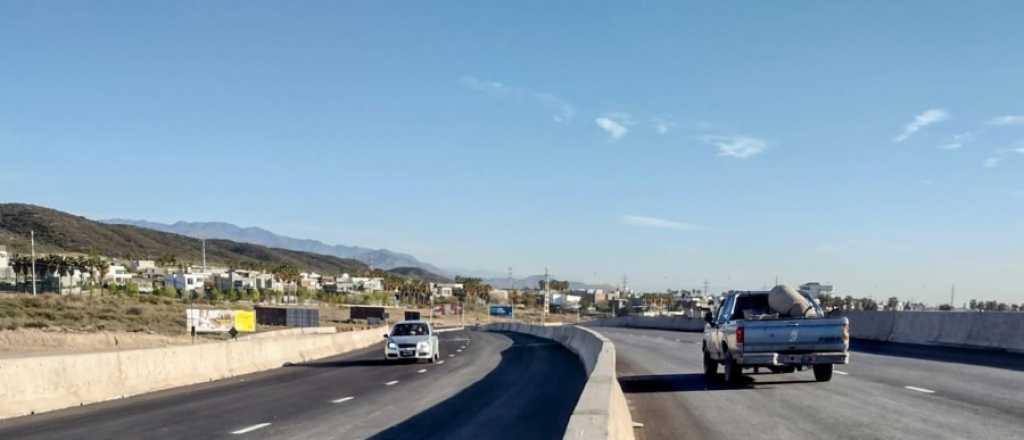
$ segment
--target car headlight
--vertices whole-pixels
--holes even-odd
[[[397,350],[398,348],[397,344],[393,342],[389,342],[388,344],[388,348],[392,350]]]
[[[422,351],[427,350],[429,347],[429,343],[425,341],[422,341],[417,344],[418,345],[418,349]]]

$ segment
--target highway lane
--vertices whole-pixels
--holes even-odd
[[[228,438],[275,439],[421,438],[560,438],[586,378],[576,357],[557,344],[523,335],[466,331],[441,334],[442,364],[383,362],[381,345],[328,359],[200,385],[159,392],[136,397],[4,421],[0,421],[0,438],[41,439],[159,438],[164,439]]]
[[[831,382],[816,383],[810,371],[787,374],[746,374],[743,385],[731,387],[718,382],[707,383],[702,376],[699,333],[601,327],[596,327],[616,344],[619,381],[626,395],[634,420],[645,425],[636,431],[639,439],[726,439],[749,438],[800,439],[833,438],[856,439],[874,438],[929,439],[1024,439],[1024,368],[996,367],[854,351],[850,365],[841,366]]]

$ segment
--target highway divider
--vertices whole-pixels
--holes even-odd
[[[628,440],[634,439],[632,418],[624,395],[617,379],[615,346],[610,340],[599,333],[590,329],[574,326],[541,326],[516,323],[493,323],[483,327],[489,330],[522,333],[556,341],[577,355],[584,367],[588,378],[567,426],[563,439],[605,439]]]
[[[382,328],[359,331],[321,334],[322,330],[307,330],[310,334],[291,334],[279,336],[144,349],[58,355],[45,355],[15,358],[0,358],[0,382],[3,392],[0,398],[0,419],[8,418],[120,398],[166,389],[222,379],[327,357],[367,347],[382,341]]]
[[[1001,350],[1018,353],[1024,353],[1024,313],[1002,312],[921,312],[851,311],[844,314],[850,321],[851,336],[856,339],[925,345],[994,350]]]
[[[684,331],[704,331],[704,321],[700,319],[694,319],[678,316],[658,316],[654,317],[632,316],[624,316],[620,317],[601,319],[584,323],[590,326],[645,328]]]

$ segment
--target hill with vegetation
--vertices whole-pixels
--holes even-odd
[[[387,273],[407,278],[428,282],[443,283],[452,281],[451,279],[441,276],[418,267],[398,267],[386,271]]]
[[[0,244],[12,253],[28,253],[30,231],[35,231],[36,254],[53,253],[94,254],[101,256],[130,259],[159,259],[198,264],[202,261],[201,240],[180,235],[127,225],[107,224],[48,208],[25,204],[0,204]],[[369,272],[369,265],[356,260],[312,253],[273,248],[252,244],[215,239],[206,241],[207,262],[211,265],[272,270],[287,265],[303,271],[314,271],[330,275],[345,273],[360,274]]]

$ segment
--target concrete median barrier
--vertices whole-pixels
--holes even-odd
[[[587,328],[572,326],[538,326],[516,323],[494,323],[484,327],[489,330],[518,332],[556,341],[578,356],[588,376],[587,381],[572,414],[563,439],[634,439],[632,420],[625,397],[617,380],[615,346],[611,341],[599,333]]]
[[[654,317],[632,316],[619,317],[603,319],[587,322],[586,324],[592,326],[643,328],[682,331],[703,331],[705,324],[703,320],[676,316],[658,316]]]
[[[992,312],[880,312],[859,311],[844,314],[850,321],[851,337],[858,339],[912,344],[1009,351],[1017,353],[1024,353],[1024,313]]]
[[[0,419],[25,415],[125,397],[276,368],[291,363],[299,363],[335,355],[367,347],[382,341],[380,328],[360,331],[328,334],[299,334],[158,348],[61,355],[51,355],[0,359],[0,381],[3,391],[0,401]]]

